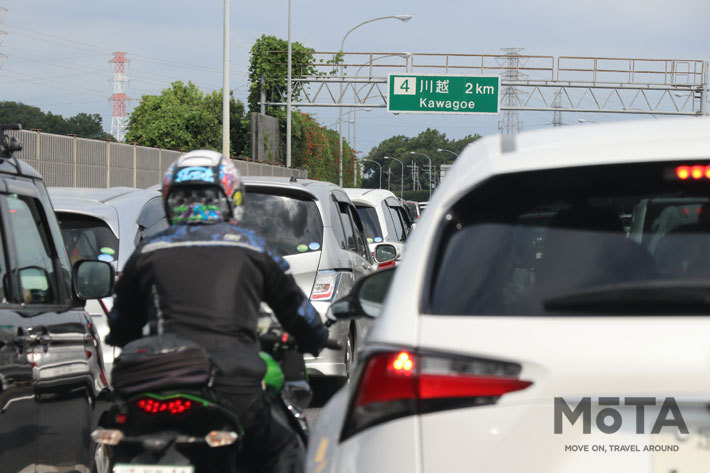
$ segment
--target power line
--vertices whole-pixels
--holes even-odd
[[[23,28],[23,31],[29,31],[37,34],[33,35],[18,31],[12,30],[13,34],[15,34],[37,40],[54,44],[58,44],[56,40],[69,44],[63,46],[108,56],[111,52],[111,48],[105,48],[87,43],[77,41],[41,32],[27,28]],[[131,53],[131,55],[145,60],[149,62],[160,63],[167,66],[192,69],[205,72],[220,74],[223,72],[220,69],[196,65],[149,56],[135,53]],[[41,37],[53,38],[55,41]]]

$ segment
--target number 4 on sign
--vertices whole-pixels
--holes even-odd
[[[394,95],[415,95],[416,93],[417,81],[416,77],[394,77]]]

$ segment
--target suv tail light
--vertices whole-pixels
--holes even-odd
[[[403,350],[376,353],[366,361],[351,403],[341,437],[341,441],[367,428],[387,421],[406,416],[456,408],[493,404],[506,393],[527,389],[533,382],[518,379],[520,364],[491,360],[429,354],[419,354]]]
[[[340,279],[340,273],[332,270],[326,270],[322,271],[318,271],[311,295],[311,300],[322,301],[331,301],[334,297],[337,291],[337,287]]]

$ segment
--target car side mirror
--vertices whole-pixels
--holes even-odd
[[[399,256],[397,250],[395,246],[391,244],[384,243],[376,246],[375,249],[375,254],[374,256],[375,260],[378,264],[382,264],[392,262]]]
[[[77,297],[82,300],[95,299],[106,297],[111,294],[115,278],[115,272],[113,266],[108,262],[93,260],[81,260],[74,264],[73,269],[73,276],[72,280],[74,291]]]
[[[394,268],[388,268],[371,274],[359,280],[353,288],[350,294],[339,300],[334,302],[330,307],[327,315],[330,320],[337,321],[348,320],[363,317],[376,318],[381,312],[384,300],[389,288],[394,272]]]

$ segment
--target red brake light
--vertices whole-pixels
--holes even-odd
[[[415,379],[412,375],[413,366],[412,355],[406,352],[395,354],[389,353],[382,355],[375,355],[369,360],[360,383],[354,406],[359,407],[374,403],[391,401],[403,399],[413,399],[416,395]],[[405,359],[411,364],[409,371],[404,368]]]
[[[171,415],[178,415],[199,406],[198,404],[188,399],[178,397],[161,400],[148,397],[137,399],[134,403],[139,409],[148,414],[168,413]]]
[[[521,368],[518,364],[500,361],[435,355],[414,354],[407,351],[377,353],[368,359],[358,382],[356,394],[341,436],[343,440],[368,427],[400,417],[460,407],[492,404],[505,394],[525,389],[534,383],[517,378]]]
[[[710,165],[682,165],[676,167],[675,172],[676,177],[682,180],[687,180],[691,178],[695,180],[699,180],[703,178],[710,179]]]

